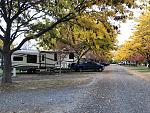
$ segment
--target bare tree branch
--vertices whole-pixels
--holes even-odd
[[[13,52],[21,48],[24,43],[29,40],[38,38],[39,37],[50,30],[51,30],[60,23],[67,21],[69,21],[71,19],[75,18],[76,14],[75,16],[75,13],[70,12],[70,13],[63,17],[59,19],[54,23],[50,26],[45,29],[44,29],[38,33],[32,36],[24,38],[20,44],[15,48],[10,51]],[[86,2],[88,1],[84,0],[83,3],[80,4],[81,5],[83,6],[78,6],[73,10],[77,10],[75,11],[78,12],[78,13],[87,7],[85,6],[87,5],[84,5],[84,2]],[[18,11],[18,14],[17,12],[16,16],[13,17],[13,19],[17,17],[22,11]],[[27,8],[23,9],[26,10],[26,9]]]
[[[10,18],[13,7],[12,4],[12,0],[7,0],[8,13],[8,18]]]
[[[80,56],[81,59],[90,49],[91,48],[87,48]]]
[[[15,35],[15,38],[11,39],[10,45],[11,44],[12,44],[14,40],[18,38],[19,36],[24,34],[26,32],[30,30],[18,30],[18,33],[13,35]],[[19,32],[20,32],[20,33],[19,34]]]
[[[5,33],[5,31],[1,25],[0,26],[0,30],[4,33]]]
[[[24,33],[20,33],[18,36],[17,33],[23,31],[21,32],[29,31],[29,29],[25,30],[24,28],[24,30],[20,30],[21,28],[22,27],[26,25],[28,25],[28,23],[34,20],[36,20],[42,16],[36,17],[34,19],[34,15],[35,16],[39,13],[37,13],[33,14],[26,22],[21,23],[21,25],[18,25],[20,23],[18,22],[17,26],[15,27],[17,27],[15,31],[11,36],[11,42],[12,44],[14,40],[21,34],[22,34]]]
[[[11,19],[11,21],[16,20],[14,19],[18,18],[18,16],[28,9],[32,7],[34,4],[38,4],[38,3],[42,2],[42,0],[38,0],[40,1],[36,0],[33,4],[32,2],[29,6],[28,1],[29,0],[25,0],[23,1],[21,7],[20,4],[20,0],[18,2],[18,11]]]
[[[6,22],[7,18],[7,13],[6,9],[5,5],[6,7],[5,0],[1,0],[1,12],[2,16]]]
[[[16,20],[14,19],[18,18],[18,16],[31,7],[31,5],[29,6],[26,5],[26,2],[22,2],[24,3],[19,7],[18,6],[18,11],[11,19],[11,21]]]
[[[22,42],[17,47],[11,50],[13,52],[20,49],[25,42],[32,39],[34,39],[39,37],[48,31],[51,30],[58,24],[62,22],[64,22],[74,18],[71,15],[72,15],[72,13],[69,13],[68,15],[65,16],[66,16],[60,19],[61,19],[51,25],[51,26],[48,27],[46,29],[44,29],[37,34],[32,36],[33,36],[27,37],[22,40]],[[70,15],[71,17],[69,17]],[[69,17],[69,18],[68,17]]]

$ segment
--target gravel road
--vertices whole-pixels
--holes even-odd
[[[104,72],[95,72],[88,75],[93,77],[93,81],[88,84],[80,86],[60,88],[56,89],[28,90],[21,91],[5,92],[0,92],[0,113],[150,113],[150,81],[139,78],[126,72],[124,68],[120,66],[115,65],[111,65],[104,70]]]

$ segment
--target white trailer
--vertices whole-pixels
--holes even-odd
[[[29,72],[33,72],[37,70],[43,70],[41,69],[50,70],[54,70],[55,68],[59,69],[57,68],[68,68],[69,64],[73,63],[75,59],[74,58],[74,53],[70,52],[66,52],[52,51],[41,51],[25,50],[18,50],[13,53],[11,58],[12,62],[12,66],[17,69],[20,70],[24,70]]]

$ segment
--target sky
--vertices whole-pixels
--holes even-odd
[[[124,23],[121,23],[120,26],[120,33],[117,38],[118,40],[118,45],[122,45],[132,34],[135,24],[134,20],[128,20]]]

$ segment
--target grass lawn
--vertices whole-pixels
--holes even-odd
[[[150,69],[148,67],[144,66],[136,66],[138,67],[134,66],[124,66],[130,68],[131,70],[135,70],[139,72],[150,72]]]
[[[14,81],[13,84],[0,84],[0,92],[3,91],[7,91],[24,90],[38,89],[53,88],[58,88],[67,87],[80,85],[87,84],[92,81],[92,77],[88,76],[84,76],[80,75],[75,77],[72,77],[75,75],[66,75],[58,76],[54,75],[45,77],[45,79],[42,79],[40,78],[36,80],[35,77],[38,77],[38,75],[33,75],[34,79],[33,77],[31,80],[24,80],[18,81]],[[30,79],[30,76],[31,75],[26,75],[27,77],[29,76]],[[20,77],[24,78],[21,76],[20,76]],[[44,76],[42,77],[44,78]]]
[[[0,78],[2,75],[2,69],[0,69]]]
[[[47,79],[49,80],[41,80],[27,81],[19,82],[15,82],[11,85],[8,84],[4,85],[0,85],[0,91],[8,91],[21,90],[32,89],[36,89],[51,88],[59,88],[63,87],[70,86],[78,85],[82,82],[82,83],[86,83],[87,81],[85,80],[81,81],[71,80],[72,79],[68,80],[70,79],[60,80],[61,79],[57,80],[53,80]]]
[[[26,72],[21,72],[18,70],[16,70],[16,74],[20,76],[20,75],[25,73],[26,74],[28,73]],[[0,78],[2,75],[3,71],[0,67]]]

